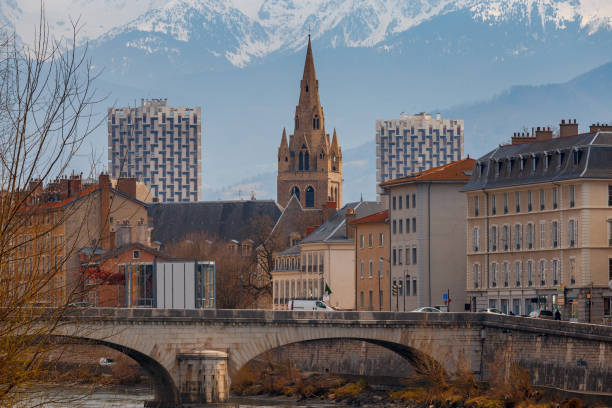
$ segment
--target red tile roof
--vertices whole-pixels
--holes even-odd
[[[476,160],[471,158],[468,158],[457,161],[418,173],[416,173],[408,177],[400,178],[387,181],[380,184],[383,187],[412,182],[429,181],[469,181],[471,177],[471,173],[474,167]]]
[[[362,224],[366,223],[383,222],[388,218],[388,210],[384,210],[384,211],[379,212],[363,217],[351,221],[352,224]]]

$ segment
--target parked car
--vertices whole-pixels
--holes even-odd
[[[529,317],[534,318],[550,319],[553,320],[554,318],[554,314],[552,311],[548,310],[535,310],[529,313]]]
[[[500,314],[504,314],[503,312],[498,309],[494,308],[485,308],[487,309],[482,309],[478,310],[478,313],[485,313]]]
[[[433,307],[421,307],[411,311],[414,312],[418,312],[435,313],[440,313],[442,312],[438,309]]]
[[[317,300],[301,300],[298,299],[294,300],[290,300],[288,303],[288,310],[306,310],[327,311],[333,311],[334,309],[328,305],[321,301]]]

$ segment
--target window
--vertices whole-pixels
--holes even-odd
[[[414,216],[412,219],[412,232],[415,233],[416,233],[416,219]]]
[[[608,185],[608,206],[612,206],[612,185]]]
[[[405,278],[406,285],[405,290],[406,288],[406,295],[409,296],[410,296],[411,292],[410,291],[410,275],[406,275],[406,280]]]
[[[552,221],[551,224],[551,235],[552,247],[556,249],[559,245],[559,234],[558,221]]]
[[[503,198],[504,196],[504,214],[508,213],[508,193],[504,193]]]
[[[522,264],[520,261],[516,261],[515,264],[514,274],[515,280],[515,284],[516,288],[521,286],[522,276]]]
[[[493,194],[491,197],[491,203],[492,211],[492,215],[496,215],[496,196]]]
[[[402,263],[402,250],[400,247],[398,250],[398,264],[401,265]]]
[[[473,252],[478,252],[480,247],[480,234],[479,229],[478,227],[474,227],[473,230],[473,237],[472,235],[473,241]]]
[[[369,248],[372,248],[373,246],[373,234],[371,233],[369,233],[368,240],[368,244]]]
[[[533,196],[532,191],[528,191],[528,212],[532,211],[533,207]]]
[[[544,260],[540,260],[538,273],[538,277],[540,282],[540,286],[546,286],[546,261]]]
[[[309,186],[306,190],[306,194],[305,205],[308,208],[313,208],[314,206],[315,196],[315,192],[313,187]]]
[[[521,209],[520,204],[520,192],[515,192],[515,208],[517,213],[520,213]]]
[[[393,249],[392,254],[393,265],[396,265],[397,261],[396,256],[396,249]]]
[[[490,286],[492,287],[496,287],[497,285],[497,264],[495,263],[491,263],[490,270]]]
[[[542,189],[540,191],[540,210],[545,210],[545,191],[546,190]]]
[[[569,187],[569,204],[570,208],[574,208],[575,206],[575,186],[571,185]]]
[[[397,232],[397,224],[396,220],[393,220],[392,224],[393,228],[393,234],[396,234]]]
[[[402,196],[398,196],[398,207],[400,211],[402,208],[402,201],[403,197]]]
[[[552,189],[553,199],[553,209],[557,209],[558,207],[558,188],[556,187]]]
[[[373,278],[373,262],[371,259],[369,262],[369,273],[368,277],[371,278]]]
[[[406,223],[406,233],[410,233],[410,219],[408,218],[407,217],[405,221]]]
[[[364,248],[364,243],[365,241],[364,236],[362,233],[360,236],[360,248],[364,249],[362,248]]]
[[[528,260],[527,263],[527,272],[526,270],[527,276],[527,284],[528,286],[532,286],[533,284],[533,262],[532,260]]]
[[[384,233],[379,233],[379,247],[383,247],[384,243]]]
[[[572,219],[568,221],[568,242],[570,247],[575,247],[577,242],[577,240],[576,221]]]
[[[407,194],[405,197],[406,207],[406,209],[409,209],[410,207],[410,195]]]
[[[559,260],[555,259],[552,262],[552,284],[555,286],[559,284],[560,278],[560,267],[559,269],[560,264]]]
[[[569,272],[570,282],[571,284],[575,284],[576,283],[575,276],[575,271],[576,261],[573,257],[569,259]]]
[[[394,197],[396,196],[392,197],[392,206],[393,210],[396,210],[396,197]]]
[[[360,263],[360,278],[363,279],[364,277],[364,264],[363,259]]]
[[[415,297],[417,294],[417,281],[418,280],[414,279],[412,281],[412,289],[413,289],[412,293]]]
[[[609,246],[612,246],[612,218],[611,220],[607,220],[608,230],[608,242]]]
[[[363,310],[364,307],[364,293],[362,290],[360,293],[360,305]]]
[[[478,196],[474,196],[474,216],[477,217],[478,217],[479,213],[479,198]]]
[[[478,288],[479,288],[480,277],[480,273],[479,269],[480,265],[478,264],[473,264],[473,288],[477,289]]]
[[[515,248],[516,250],[520,250],[522,246],[522,225],[518,224],[516,224],[514,230],[514,234]]]
[[[609,280],[612,280],[612,258],[609,258]]]
[[[139,259],[140,257],[140,251],[138,250],[134,250],[133,253],[133,259]]]
[[[383,276],[383,263],[384,261],[382,257],[380,257],[379,260],[379,278],[382,278]]]
[[[603,298],[604,302],[604,316],[610,316],[612,308],[611,309],[612,301],[612,297],[606,296]]]
[[[414,247],[412,249],[412,262],[415,266],[417,263],[417,249],[418,248]]]
[[[534,247],[534,225],[528,222],[527,226],[526,241],[526,245],[527,249],[533,249]]]
[[[400,234],[403,233],[403,221],[401,218],[398,223],[399,225],[399,232]]]
[[[490,250],[494,252],[497,251],[497,244],[498,240],[497,231],[497,226],[493,226],[491,227],[490,238]]]
[[[502,278],[504,288],[509,286],[509,266],[508,262],[503,262],[502,265]]]
[[[406,265],[410,265],[410,249],[411,248],[407,247],[405,249],[405,261]]]
[[[398,285],[398,296],[402,296],[403,294],[403,280],[399,280]]]
[[[412,194],[412,208],[416,208],[416,194]]]
[[[368,306],[369,310],[372,310],[373,308],[373,291],[371,290],[369,290],[369,301]]]
[[[543,220],[540,224],[540,249],[544,249],[546,245],[546,226],[544,221]]]
[[[502,228],[502,246],[504,251],[508,251],[509,249],[509,227],[508,225],[504,225]]]

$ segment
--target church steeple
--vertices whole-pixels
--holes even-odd
[[[301,81],[301,85],[300,96],[297,110],[312,110],[313,108],[320,107],[320,102],[318,88],[318,80],[317,80],[311,43],[310,35],[309,35],[305,62],[304,66],[303,77]]]
[[[309,35],[303,73],[300,83],[300,91],[298,104],[295,111],[294,122],[294,132],[288,138],[284,130],[279,149],[278,159],[277,200],[281,206],[285,206],[292,195],[295,195],[305,208],[323,208],[330,201],[336,203],[337,208],[341,207],[342,188],[341,151],[335,131],[330,147],[330,135],[325,132],[325,127],[323,111],[320,101],[317,77],[315,67],[311,40]]]

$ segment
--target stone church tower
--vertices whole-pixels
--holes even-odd
[[[303,75],[300,86],[300,95],[294,118],[294,133],[289,136],[289,143],[284,129],[278,153],[277,203],[284,208],[293,194],[305,208],[322,208],[329,202],[334,202],[336,208],[340,208],[342,201],[342,155],[335,130],[330,144],[330,136],[325,131],[325,120],[319,97],[318,87],[310,39],[309,35],[307,51]]]

